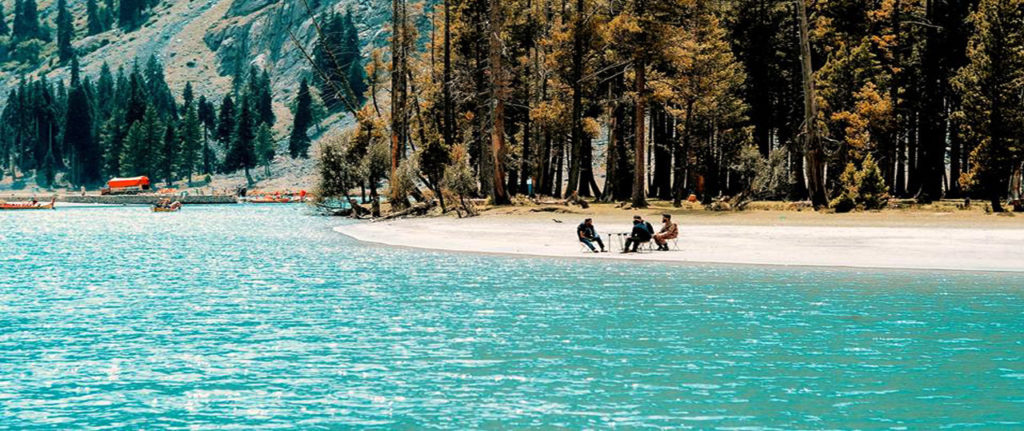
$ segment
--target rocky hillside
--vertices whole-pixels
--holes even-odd
[[[129,67],[135,58],[142,63],[151,55],[156,55],[166,66],[166,79],[177,98],[187,82],[191,82],[198,95],[205,94],[218,98],[230,87],[235,70],[247,70],[251,63],[270,71],[275,95],[275,108],[278,118],[277,127],[282,131],[288,127],[291,117],[287,107],[296,92],[300,78],[311,73],[306,60],[290,39],[288,31],[293,31],[309,53],[315,40],[315,30],[303,0],[165,0],[150,11],[148,19],[138,30],[126,33],[117,28],[97,35],[85,37],[85,0],[70,0],[69,5],[75,18],[75,26],[78,37],[74,42],[85,76],[97,76],[104,61],[115,70],[120,66]],[[386,41],[384,25],[389,15],[390,2],[383,0],[309,0],[317,15],[328,10],[352,10],[366,52]],[[58,66],[52,44],[42,54],[37,65],[9,62],[0,66],[0,94],[5,95],[21,76],[36,77],[45,75],[51,81],[69,79],[67,67]],[[52,28],[56,10],[56,1],[47,0],[39,3],[40,21]],[[3,1],[8,23],[14,7],[13,1]]]

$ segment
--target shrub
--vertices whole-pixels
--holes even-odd
[[[889,199],[887,186],[879,168],[871,155],[868,155],[862,164],[862,168],[856,175],[856,179],[859,195],[858,204],[862,205],[866,209],[871,210],[884,208],[887,204]]]
[[[888,202],[888,189],[877,165],[870,154],[863,161],[861,170],[857,170],[853,163],[848,163],[846,168],[839,178],[842,189],[837,197],[830,202],[830,206],[838,213],[843,213],[851,211],[856,208],[871,210],[884,208]]]
[[[740,152],[737,164],[733,167],[748,183],[748,188],[752,196],[756,199],[763,199],[772,200],[785,198],[793,188],[795,181],[788,168],[788,155],[786,149],[777,149],[771,152],[766,160],[755,146],[746,146]]]
[[[840,182],[842,189],[837,197],[830,202],[830,206],[838,213],[844,213],[849,212],[855,209],[858,194],[856,180],[857,173],[855,165],[849,162],[840,177]]]
[[[44,46],[43,42],[38,40],[33,39],[20,42],[16,44],[10,56],[14,60],[21,63],[30,64],[38,63],[40,55]]]

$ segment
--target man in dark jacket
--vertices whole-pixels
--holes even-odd
[[[653,226],[649,223],[644,221],[641,216],[634,216],[633,222],[634,224],[630,237],[626,239],[624,253],[633,252],[637,252],[640,245],[648,242],[652,239],[654,232]]]
[[[592,251],[596,253],[598,251],[594,246],[595,241],[600,247],[600,252],[604,252],[606,251],[603,243],[600,237],[596,232],[591,218],[587,218],[577,227],[577,234],[579,241],[586,245]]]

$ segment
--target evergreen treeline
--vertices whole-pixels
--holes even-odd
[[[812,201],[816,207],[879,206],[886,196],[913,197],[924,203],[945,197],[983,196],[998,211],[1021,167],[1024,110],[1024,0],[871,0],[867,1],[703,0],[448,1],[420,4],[394,0],[390,59],[378,52],[365,70],[372,102],[358,112],[358,129],[328,155],[334,165],[324,167],[326,193],[344,194],[340,186],[371,185],[390,175],[394,203],[422,183],[436,192],[462,190],[503,203],[532,184],[535,194],[592,196],[607,200],[628,200],[640,208],[652,197],[680,202],[693,193],[706,203],[720,195]],[[319,85],[323,95],[344,101],[350,81],[326,74],[335,85]],[[384,157],[390,173],[368,168],[382,163],[371,157]],[[390,104],[373,96],[388,94]]]
[[[313,52],[316,81],[324,104],[331,110],[353,109],[364,103],[366,86],[358,31],[354,23],[352,14],[350,10],[342,14],[336,11],[326,13],[318,19],[320,31]],[[342,82],[348,82],[347,86],[338,85]]]
[[[164,78],[163,65],[153,56],[143,68],[134,62],[129,71],[121,68],[115,73],[105,64],[96,80],[81,77],[76,56],[71,58],[71,78],[69,88],[60,82],[52,84],[43,79],[32,81],[23,80],[8,95],[0,120],[0,174],[11,175],[15,180],[34,171],[38,185],[45,187],[60,184],[91,187],[101,184],[109,177],[145,175],[170,186],[182,178],[191,183],[194,175],[243,170],[250,179],[249,170],[260,164],[268,167],[274,155],[274,140],[269,128],[274,123],[269,73],[251,68],[244,90],[238,94],[239,104],[232,104],[232,94],[225,95],[220,112],[204,95],[196,99],[191,84],[186,85],[178,105]]]
[[[12,60],[28,64],[37,63],[49,43],[55,42],[57,55],[61,62],[68,62],[75,54],[73,43],[77,37],[73,16],[70,11],[66,0],[58,0],[56,13],[52,24],[40,21],[39,7],[36,0],[15,0],[13,15],[8,26],[8,18],[0,5],[0,62]],[[94,0],[86,0],[86,27],[83,34],[89,36],[101,33],[114,27],[114,11],[117,10],[118,18],[117,24],[126,32],[134,30],[144,22],[148,10],[157,4],[157,0],[121,0],[115,4],[114,0],[103,0],[101,4]]]

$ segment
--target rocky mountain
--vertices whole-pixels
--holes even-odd
[[[385,25],[390,13],[390,1],[379,0],[165,0],[151,9],[145,22],[137,30],[125,32],[117,28],[86,38],[86,0],[72,0],[68,3],[72,12],[78,38],[72,43],[79,55],[84,76],[97,76],[104,61],[114,70],[120,67],[130,68],[135,58],[142,64],[153,54],[165,64],[167,81],[177,98],[187,82],[191,82],[197,94],[219,99],[231,86],[233,75],[255,64],[269,71],[272,79],[279,128],[287,128],[291,117],[287,107],[294,95],[301,77],[311,75],[309,64],[288,35],[293,32],[307,52],[311,52],[316,37],[309,8],[317,15],[330,10],[352,10],[365,53],[387,41]],[[10,61],[0,66],[0,94],[6,95],[22,76],[30,78],[44,76],[51,81],[70,79],[66,65],[58,65],[55,51],[51,44],[42,51],[37,64],[27,64]],[[39,3],[40,21],[51,28],[56,14],[56,0]],[[15,2],[3,2],[7,23]]]

